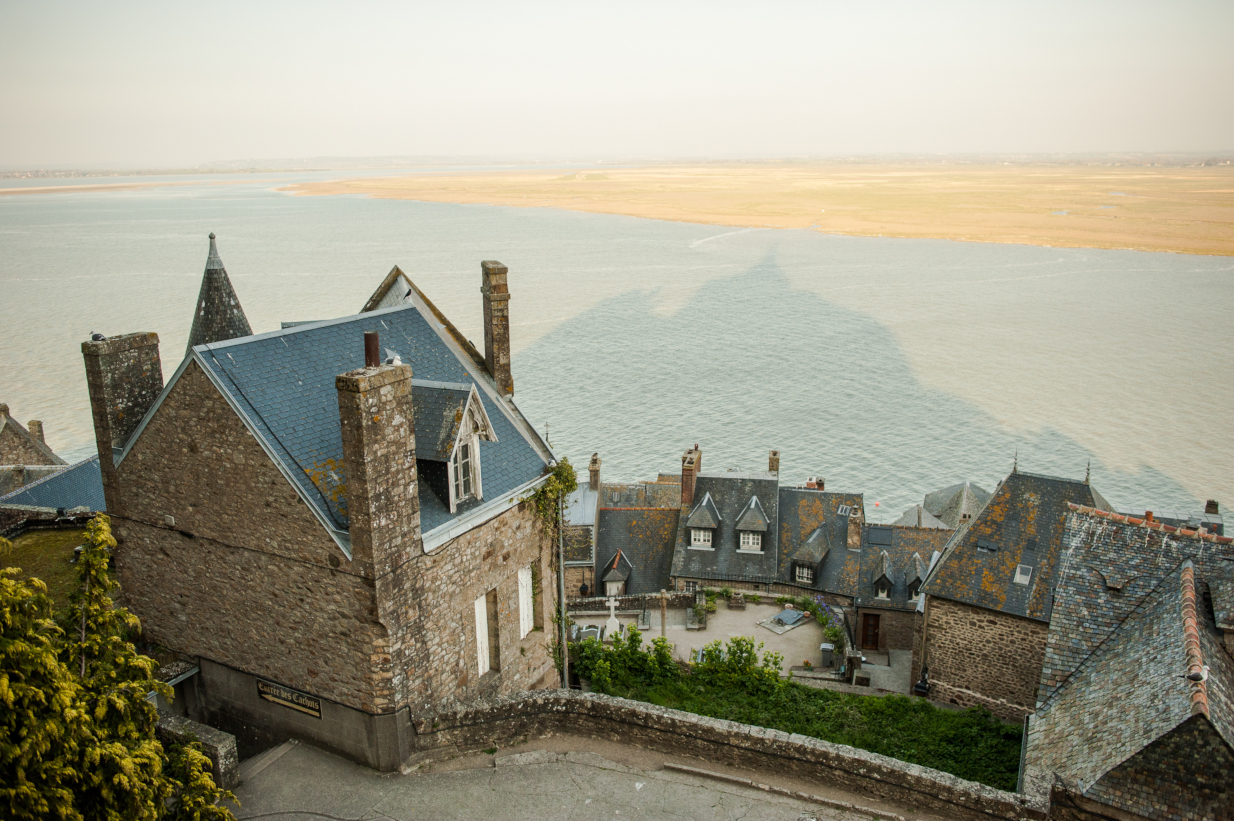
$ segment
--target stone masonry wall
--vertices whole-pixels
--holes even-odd
[[[378,709],[377,694],[371,673],[374,642],[385,631],[378,622],[372,569],[350,562],[199,368],[191,363],[117,471],[126,515],[112,518],[119,544],[115,559],[127,606],[140,617],[147,637],[176,650],[208,659],[366,711]]]
[[[921,618],[920,613],[861,607],[857,611],[855,623],[858,634],[857,638],[860,643],[864,614],[868,613],[879,616],[879,651],[898,650],[912,650],[916,622]]]
[[[30,441],[7,424],[0,432],[0,465],[47,465],[54,464],[43,452],[35,447]]]
[[[410,707],[413,715],[443,709],[480,698],[557,685],[558,678],[548,648],[557,599],[552,540],[548,539],[530,504],[519,504],[497,517],[405,565],[396,575],[391,595],[406,603],[408,619],[418,640],[410,653],[409,690],[405,702],[397,705]],[[474,601],[494,588],[497,594],[500,669],[479,673]],[[544,626],[520,637],[518,569],[538,565],[539,590],[533,604],[540,611],[535,623]]]
[[[1024,794],[1011,793],[967,781],[945,773],[838,744],[597,694],[558,690],[550,692],[498,699],[414,720],[415,740],[421,760],[509,744],[558,732],[607,739],[667,753],[684,755],[752,770],[766,770],[841,786],[854,792],[963,821],[995,818],[1022,821],[1047,817],[1051,781],[1032,770],[1026,773]]]
[[[1019,721],[1035,709],[1037,687],[1043,665],[1048,624],[930,596],[927,600],[926,613],[924,661],[930,672],[931,700],[965,707],[983,705],[1000,718]]]

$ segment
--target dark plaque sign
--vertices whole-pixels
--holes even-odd
[[[267,700],[299,711],[321,719],[321,703],[319,698],[270,682],[257,679],[257,689],[260,697]]]

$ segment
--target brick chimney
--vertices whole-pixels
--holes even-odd
[[[777,473],[778,475],[780,464],[780,452],[777,450],[771,450],[769,453],[768,471],[772,473]]]
[[[36,420],[30,420],[27,425],[27,428],[30,434],[40,441],[41,443],[46,444],[44,434],[43,422]]]
[[[600,487],[600,478],[601,460],[598,456],[598,453],[593,453],[589,465],[589,488],[593,491],[598,492]]]
[[[701,451],[696,443],[693,448],[685,452],[682,458],[681,487],[681,503],[683,507],[690,507],[693,503],[696,478],[701,469]]]
[[[508,269],[498,261],[482,261],[482,283],[485,347],[485,363],[501,394],[509,396],[513,395],[513,385],[510,360],[509,295],[507,279]]]
[[[411,386],[412,370],[408,364],[381,364],[347,372],[336,377],[343,449],[352,557],[361,574],[379,579],[419,554],[420,524]]]
[[[158,336],[154,333],[144,332],[81,343],[83,354],[107,510],[114,515],[124,515],[113,458],[118,455],[162,390],[163,384]]]
[[[1205,510],[1205,515],[1219,515],[1219,503],[1215,500],[1210,499],[1206,501]]]

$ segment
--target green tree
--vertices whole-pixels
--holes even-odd
[[[231,813],[214,802],[233,795],[218,788],[208,774],[209,762],[195,742],[166,750],[155,736],[158,712],[147,696],[154,691],[170,699],[171,689],[155,678],[156,662],[138,653],[130,639],[139,629],[138,620],[111,599],[117,587],[107,571],[114,544],[108,517],[99,515],[88,525],[87,543],[78,560],[78,584],[59,625],[53,623],[45,586],[40,580],[18,581],[15,568],[0,573],[0,615],[4,637],[0,647],[0,722],[0,794],[13,818],[97,819],[104,821],[160,819],[230,819]]]

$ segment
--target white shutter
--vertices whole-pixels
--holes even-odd
[[[524,637],[531,631],[534,626],[532,575],[531,567],[519,568],[518,576],[519,611],[520,623],[520,638]]]
[[[482,595],[475,600],[475,616],[478,671],[482,675],[489,671],[488,621],[486,596]]]

